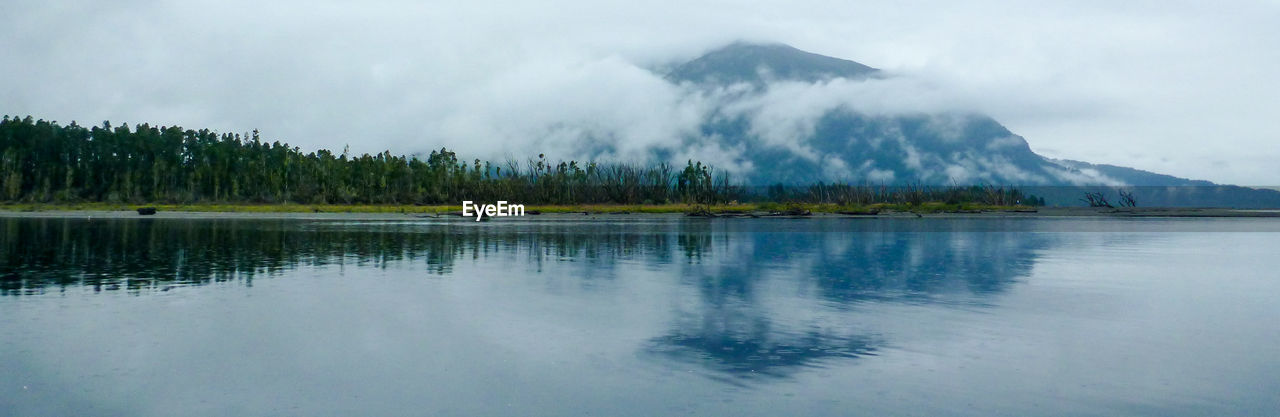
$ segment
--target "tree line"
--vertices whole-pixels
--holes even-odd
[[[389,152],[352,156],[346,151],[339,154],[323,149],[308,153],[284,143],[263,141],[256,130],[245,135],[147,124],[113,126],[108,122],[92,127],[6,116],[0,122],[0,200],[35,202],[229,202],[327,204],[456,204],[461,200],[492,201],[500,199],[534,204],[655,203],[724,203],[735,197],[738,188],[731,185],[726,174],[715,173],[710,166],[692,160],[680,171],[667,164],[648,165],[580,163],[576,161],[553,162],[542,155],[524,162],[510,161],[499,167],[489,162],[460,160],[455,153],[443,148],[424,157],[393,155]]]
[[[734,201],[786,201],[849,204],[947,202],[1004,205],[1036,203],[1036,198],[1009,187],[894,187],[819,183],[806,186],[750,188],[731,182],[728,174],[691,159],[682,169],[662,162],[648,165],[549,160],[544,153],[523,162],[512,160],[497,165],[477,159],[470,161],[460,160],[454,152],[442,148],[424,156],[393,155],[390,151],[353,156],[346,150],[339,154],[323,149],[308,153],[284,143],[263,141],[257,130],[243,135],[145,124],[112,126],[108,121],[92,127],[6,116],[0,122],[0,201],[56,203],[91,202],[134,203],[193,203],[197,202],[333,204],[455,204],[465,200],[486,201],[504,200],[526,204],[719,204]]]

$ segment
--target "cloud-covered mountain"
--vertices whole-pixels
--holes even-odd
[[[814,54],[779,44],[738,43],[728,45],[671,68],[664,77],[705,100],[708,109],[696,133],[687,137],[682,145],[690,149],[713,149],[727,166],[748,184],[799,183],[839,181],[880,184],[962,184],[1207,186],[1212,184],[1129,168],[1046,158],[1032,151],[1026,140],[991,118],[939,100],[920,84],[856,62]],[[672,150],[659,150],[658,154],[669,157]]]

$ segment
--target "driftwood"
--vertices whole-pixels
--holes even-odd
[[[700,205],[689,208],[691,209],[685,214],[690,217],[718,217],[715,213],[711,212],[711,210],[705,206],[700,206]]]
[[[807,209],[797,207],[793,207],[780,211],[774,211],[769,213],[768,216],[809,216],[813,214]]]
[[[878,215],[881,210],[875,209],[871,210],[855,211],[837,211],[836,214],[849,215],[863,216],[870,215]]]

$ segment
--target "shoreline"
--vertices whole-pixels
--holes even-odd
[[[937,219],[1094,217],[1099,218],[1280,218],[1280,209],[1166,208],[1031,207],[909,211],[880,208],[870,211],[855,212],[825,209],[805,213],[766,211],[753,206],[716,206],[690,215],[692,206],[682,205],[642,206],[620,206],[592,205],[588,206],[530,206],[525,217],[500,217],[492,221],[577,220],[600,220],[642,218],[735,219],[753,218],[888,219],[928,218]],[[182,209],[171,209],[164,206],[73,207],[51,205],[41,208],[0,206],[0,218],[219,219],[375,220],[423,220],[476,222],[473,217],[462,217],[454,206],[354,206],[322,207],[328,210],[307,210],[310,206],[285,207],[290,210],[260,210],[261,206],[187,206]],[[155,215],[138,215],[136,207],[159,207]],[[397,210],[402,207],[416,210]]]

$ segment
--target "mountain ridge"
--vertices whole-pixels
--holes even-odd
[[[760,84],[771,78],[799,80],[812,82],[839,77],[853,79],[869,77],[878,74],[880,70],[854,61],[831,57],[804,51],[782,43],[754,43],[738,41],[712,51],[677,66],[664,76],[670,81],[679,82],[726,84],[741,82]]]

